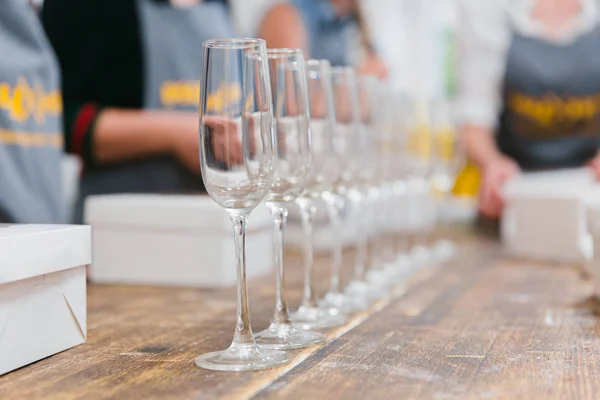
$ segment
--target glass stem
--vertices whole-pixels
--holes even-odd
[[[344,205],[344,200],[342,196],[338,196],[334,194],[329,194],[323,197],[326,202],[332,230],[333,234],[332,235],[333,242],[332,246],[332,272],[330,286],[330,293],[340,293],[340,276],[343,259],[343,245],[341,236],[342,212]]]
[[[360,193],[357,197],[356,208],[355,212],[359,213],[357,220],[359,221],[356,251],[356,256],[354,276],[354,280],[360,281],[363,279],[366,269],[368,238],[366,231],[368,227],[365,222],[369,219],[365,214],[368,208],[368,203],[365,196]]]
[[[313,308],[317,306],[313,285],[313,277],[312,275],[314,263],[313,234],[313,227],[317,209],[313,201],[306,198],[302,198],[297,201],[300,209],[301,221],[304,233],[303,260],[304,258],[304,283],[303,298],[301,304],[302,307]]]
[[[232,346],[254,345],[255,343],[251,327],[249,311],[247,286],[246,271],[245,242],[245,238],[248,214],[232,213],[229,216],[232,223],[236,253],[237,281],[237,315],[236,328],[233,340]]]
[[[286,206],[280,203],[272,202],[267,203],[273,217],[274,223],[274,255],[275,265],[277,270],[276,274],[277,280],[276,285],[276,306],[272,322],[276,324],[290,324],[289,311],[285,299],[285,282],[283,256],[284,256],[284,229],[288,214]]]

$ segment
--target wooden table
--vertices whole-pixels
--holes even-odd
[[[223,373],[201,370],[195,367],[192,359],[201,353],[224,348],[230,343],[234,321],[234,290],[206,290],[134,287],[89,286],[88,343],[12,373],[0,378],[0,399],[245,399],[562,399],[600,399],[600,326],[595,313],[599,308],[589,299],[590,289],[575,267],[543,265],[506,260],[495,241],[470,237],[460,243],[460,255],[448,264],[419,272],[404,295],[379,304],[371,312],[356,316],[349,325],[327,333],[330,341],[324,346],[298,352],[293,364],[277,369],[251,373]],[[251,306],[255,331],[267,326],[274,302],[273,277],[251,283]],[[299,259],[292,255],[289,259],[290,303],[295,305],[300,295]],[[321,264],[321,278],[327,272]]]

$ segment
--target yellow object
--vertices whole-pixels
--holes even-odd
[[[32,87],[26,79],[21,77],[18,80],[17,84],[13,86],[7,82],[0,82],[0,110],[6,110],[13,121],[24,122],[33,117],[35,121],[39,124],[43,123],[47,115],[56,117],[61,115],[62,111],[62,99],[61,92],[56,90],[47,93],[38,83]]]
[[[436,132],[434,140],[434,148],[435,158],[446,162],[450,162],[457,156],[456,151],[457,134],[450,128],[446,128]]]
[[[410,131],[409,135],[408,144],[409,153],[423,160],[429,160],[431,156],[431,142],[430,129],[426,124],[421,124]]]
[[[458,196],[462,196],[473,197],[477,195],[481,182],[481,174],[478,168],[472,163],[468,163],[459,174],[456,180],[454,187],[452,191],[453,195]]]

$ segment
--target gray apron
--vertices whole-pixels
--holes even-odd
[[[310,58],[317,59],[324,59],[329,60],[332,66],[347,66],[350,41],[350,28],[353,20],[349,17],[345,18],[338,18],[335,14],[329,0],[291,0],[292,4],[296,7],[304,23],[308,36]]]
[[[201,3],[192,7],[178,8],[167,3],[154,0],[137,0],[138,12],[140,19],[143,50],[144,78],[144,108],[151,110],[164,109],[197,112],[199,97],[199,80],[202,67],[202,41],[213,38],[225,38],[234,36],[225,5],[218,3]],[[81,186],[82,199],[91,194],[161,192],[197,192],[203,190],[202,178],[181,165],[172,156],[162,156],[127,162],[88,171],[84,175]]]
[[[580,166],[595,155],[600,143],[600,27],[567,45],[554,44],[538,39],[514,35],[508,56],[504,88],[504,107],[497,139],[500,150],[515,159],[524,170],[534,170]]]
[[[0,9],[0,52],[3,56],[0,65],[0,214],[4,214],[4,222],[35,223],[64,223],[65,213],[61,176],[62,145],[63,141],[62,124],[62,102],[59,88],[60,84],[58,64],[36,14],[25,0],[4,0]]]

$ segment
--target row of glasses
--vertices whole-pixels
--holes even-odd
[[[304,58],[301,50],[293,49],[268,49],[267,53],[274,109],[276,144],[275,151],[274,178],[264,202],[270,210],[273,217],[275,230],[274,257],[276,269],[276,304],[273,318],[269,327],[257,335],[257,343],[266,348],[283,349],[297,349],[319,344],[326,340],[320,333],[300,329],[294,326],[291,321],[285,297],[284,260],[284,228],[288,213],[288,206],[297,200],[305,189],[309,176],[311,161],[311,138],[309,127],[310,119]]]
[[[289,205],[304,198],[303,194],[331,179],[320,179],[312,173],[311,162],[313,147],[311,143],[309,101],[305,64],[302,51],[292,49],[266,49],[265,41],[258,39],[224,39],[204,41],[204,61],[200,107],[200,149],[202,175],[209,195],[226,210],[232,223],[236,248],[238,283],[238,300],[236,328],[232,343],[228,349],[203,355],[194,360],[198,366],[207,369],[229,371],[260,370],[284,364],[291,360],[291,355],[281,350],[302,348],[322,343],[326,340],[320,333],[299,329],[291,321],[285,297],[284,250],[284,231]],[[245,235],[247,220],[252,210],[263,201],[271,212],[274,224],[274,258],[276,269],[276,303],[273,317],[268,328],[254,337],[251,327],[246,280]],[[208,94],[217,92],[223,84],[239,88],[239,92],[222,92],[220,102],[234,106],[217,111],[209,106]],[[217,145],[225,156],[218,159],[214,156]],[[332,165],[325,165],[320,173],[325,175]]]
[[[387,92],[386,96],[389,100],[386,104],[394,104],[387,112],[392,114],[385,120],[391,121],[385,140],[386,146],[390,151],[390,162],[392,166],[388,177],[391,187],[393,225],[389,229],[396,238],[391,257],[388,253],[384,259],[396,260],[388,263],[389,269],[398,271],[400,279],[411,273],[413,269],[426,262],[444,261],[452,252],[454,247],[447,241],[440,241],[431,249],[426,239],[438,216],[433,194],[440,193],[444,198],[451,191],[457,174],[464,162],[464,154],[461,150],[457,132],[453,127],[449,102],[445,99],[427,100],[409,97],[403,94]]]
[[[310,125],[312,133],[312,160],[307,187],[303,193],[296,201],[299,207],[304,236],[303,256],[304,272],[304,284],[303,295],[300,306],[292,317],[293,322],[304,329],[322,329],[343,325],[347,320],[348,316],[337,307],[328,305],[319,304],[314,287],[314,258],[313,233],[315,217],[317,212],[317,205],[323,198],[328,205],[333,220],[334,226],[338,227],[339,215],[339,209],[344,205],[334,202],[339,199],[335,194],[335,190],[340,179],[344,166],[341,162],[344,158],[344,153],[334,141],[333,132],[337,125],[331,67],[329,62],[325,60],[309,60],[307,64],[307,73],[308,95],[311,118]],[[336,268],[340,267],[341,260],[336,252],[334,256],[333,264],[334,268],[332,282],[336,279]]]
[[[260,39],[220,39],[203,42],[204,61],[201,80],[200,117],[200,154],[202,175],[207,192],[217,204],[224,208],[232,223],[236,254],[237,284],[237,307],[236,324],[232,343],[226,350],[209,353],[197,357],[195,362],[198,367],[212,370],[231,371],[260,370],[291,362],[291,354],[282,351],[260,347],[256,342],[251,326],[246,277],[245,241],[247,220],[252,211],[269,195],[275,182],[277,146],[274,130],[273,108],[268,59],[265,41]],[[233,105],[225,108],[209,107],[209,93],[221,93],[219,101]],[[218,90],[223,85],[237,87],[241,93]],[[217,159],[214,155],[217,145],[222,149],[221,157]]]
[[[363,199],[363,177],[372,167],[366,163],[365,132],[362,120],[359,90],[359,80],[354,69],[347,67],[335,67],[332,71],[333,94],[335,106],[335,124],[333,132],[334,144],[336,151],[340,156],[342,171],[333,191],[326,194],[324,198],[328,206],[332,231],[337,232],[342,232],[342,223],[341,212],[350,210],[357,224],[355,233],[356,253],[355,259],[356,266],[354,280],[362,278],[366,258],[363,237],[360,233],[364,226],[363,222],[367,212]],[[330,287],[320,303],[324,307],[333,307],[346,314],[369,309],[370,303],[364,297],[351,293],[345,292],[342,288],[340,276],[343,262],[343,243],[341,234],[334,234],[332,248],[332,271]]]
[[[351,313],[368,308],[388,287],[382,263],[369,256],[369,242],[379,234],[379,227],[386,222],[381,208],[389,207],[394,199],[394,178],[383,178],[378,137],[384,129],[377,108],[381,100],[376,83],[372,78],[360,77],[351,68],[332,68],[324,59],[305,62],[301,50],[279,49],[267,50],[264,41],[259,39],[222,39],[203,42],[204,62],[201,85],[200,120],[200,149],[202,174],[208,194],[227,212],[233,226],[238,280],[236,327],[231,345],[225,350],[202,355],[195,360],[198,367],[227,371],[259,370],[285,364],[291,360],[291,355],[283,350],[302,348],[324,343],[322,334],[310,330],[343,325]],[[276,269],[276,306],[269,328],[255,336],[251,327],[246,280],[245,233],[248,216],[263,200],[270,211],[274,224],[274,257]],[[305,283],[302,302],[298,310],[290,316],[285,298],[284,231],[289,206],[294,203],[299,206],[305,235],[304,258]],[[313,224],[319,199],[326,204],[335,239],[332,249],[330,288],[320,301],[314,290]],[[360,224],[353,282],[343,291],[340,274],[343,263],[342,222],[349,209]],[[220,93],[218,102],[232,105],[221,109],[208,106],[210,93]],[[237,87],[240,91],[217,91],[223,85]],[[368,260],[373,268],[367,273]]]

